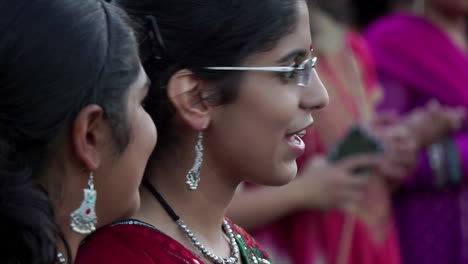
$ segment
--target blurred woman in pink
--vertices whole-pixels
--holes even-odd
[[[367,29],[366,35],[376,59],[379,77],[383,85],[385,94],[382,109],[394,109],[403,114],[419,107],[434,98],[442,105],[467,109],[468,103],[468,48],[467,27],[468,1],[462,0],[413,0],[411,12],[398,13],[381,18]],[[443,139],[421,151],[419,166],[415,173],[404,182],[399,193],[395,197],[395,207],[404,263],[436,264],[441,263],[468,263],[468,132],[466,125],[460,127],[455,135],[445,134]],[[413,131],[419,138],[420,145],[424,147],[433,135],[425,129]],[[440,122],[431,121],[426,127],[431,128],[441,126]]]

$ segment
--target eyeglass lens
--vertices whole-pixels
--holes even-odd
[[[306,86],[310,85],[311,81],[312,74],[315,64],[314,66],[315,62],[314,59],[309,59],[305,64],[303,69],[298,69],[297,80],[297,84],[301,86]]]

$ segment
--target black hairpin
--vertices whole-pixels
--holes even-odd
[[[165,59],[166,55],[166,48],[160,31],[157,22],[156,18],[152,15],[145,15],[144,18],[148,21],[149,25],[149,30],[148,35],[150,39],[149,40],[151,44],[151,48],[153,57],[157,60],[160,60]]]
[[[167,50],[162,36],[155,16],[151,14],[151,12],[135,9],[128,7],[124,7],[125,10],[130,16],[144,20],[148,25],[145,26],[145,37],[140,40],[143,41],[139,44],[143,46],[142,50],[148,50],[152,53],[150,56],[159,61],[162,60],[167,60]],[[112,0],[104,0],[106,1],[113,2]]]

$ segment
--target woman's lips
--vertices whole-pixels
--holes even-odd
[[[303,154],[305,150],[305,144],[302,138],[306,133],[305,129],[296,133],[286,136],[286,141],[291,150],[297,154],[297,156],[299,156]]]

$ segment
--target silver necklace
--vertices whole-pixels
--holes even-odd
[[[58,252],[56,256],[56,261],[61,264],[67,264],[67,262],[64,256],[61,252]]]
[[[223,222],[223,228],[226,233],[228,237],[231,250],[231,256],[227,258],[223,258],[216,255],[206,249],[199,241],[196,237],[185,224],[182,219],[178,219],[176,222],[183,230],[186,234],[194,246],[199,250],[206,256],[214,262],[220,264],[237,264],[239,260],[239,248],[237,244],[235,239],[234,234],[229,224],[225,219]]]
[[[207,257],[215,263],[220,264],[237,264],[240,258],[239,255],[239,248],[236,242],[233,231],[229,224],[225,219],[223,222],[223,228],[228,237],[231,250],[231,256],[227,258],[223,258],[216,255],[206,249],[199,241],[193,233],[187,226],[184,222],[174,211],[167,202],[151,183],[147,179],[143,179],[142,185],[146,187],[150,192],[160,203],[164,209],[168,214],[182,229],[186,234],[194,246],[199,250]]]

